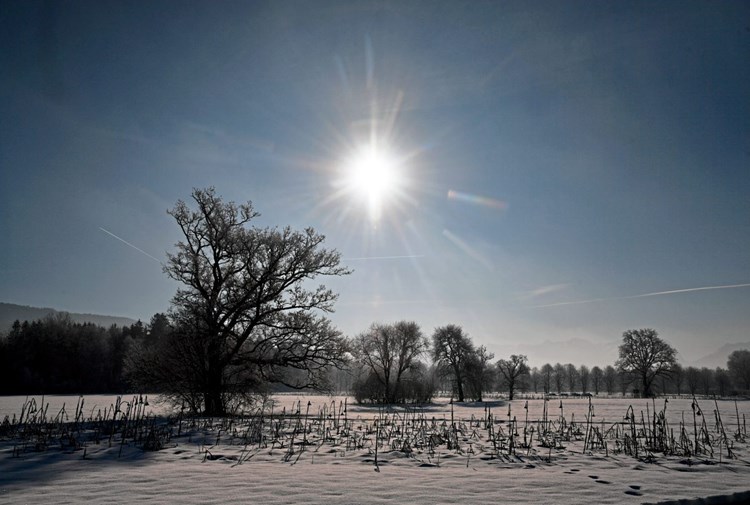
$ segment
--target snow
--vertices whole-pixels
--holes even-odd
[[[459,452],[440,445],[433,455],[415,449],[411,454],[380,446],[377,469],[372,445],[356,448],[319,440],[310,432],[310,445],[296,444],[292,455],[287,447],[240,443],[226,430],[217,444],[218,429],[197,426],[170,440],[161,451],[145,451],[128,441],[123,447],[90,441],[80,450],[52,448],[40,452],[16,450],[16,442],[0,437],[0,503],[113,503],[134,502],[187,504],[241,502],[277,504],[296,503],[327,504],[436,503],[656,503],[668,500],[691,500],[695,503],[739,503],[750,499],[750,456],[746,441],[733,440],[736,459],[727,459],[725,448],[720,461],[716,445],[714,458],[667,456],[658,453],[651,462],[611,451],[583,451],[583,440],[563,442],[564,449],[532,448],[518,449],[514,457],[492,451],[483,428],[489,408],[496,429],[508,431],[508,402],[493,399],[483,404],[453,404],[453,417],[463,428]],[[347,399],[347,417],[355,425],[366,426],[377,418],[381,424],[423,416],[426,420],[451,423],[451,406],[444,398],[419,411],[352,405]],[[593,399],[595,423],[608,425],[622,421],[630,404],[639,423],[641,412],[662,411],[664,400]],[[342,397],[275,396],[274,413],[294,413],[298,407],[303,417],[309,401],[311,418],[325,407],[333,419],[341,414]],[[734,401],[698,400],[709,427],[714,430],[716,404],[728,434],[738,431]],[[692,400],[671,399],[666,408],[670,426],[678,427],[683,415],[692,437],[693,419]],[[583,422],[588,410],[588,399],[562,399],[565,420]],[[19,412],[24,397],[0,397],[0,420],[9,412]],[[511,416],[520,421],[526,416],[526,400],[510,401]],[[528,400],[529,420],[541,418],[544,408],[543,400]],[[85,405],[101,404],[103,408],[115,401],[109,397],[87,397]],[[67,412],[75,411],[76,397],[57,397],[44,402],[65,401]],[[560,417],[560,399],[547,403],[549,418]],[[748,402],[738,403],[741,425],[743,412],[750,411]]]

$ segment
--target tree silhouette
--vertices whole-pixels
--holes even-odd
[[[589,368],[585,365],[581,365],[578,370],[578,375],[579,381],[581,388],[581,393],[586,394],[588,393],[589,382],[591,377],[591,372]]]
[[[656,378],[663,375],[670,375],[672,369],[676,363],[676,352],[674,348],[660,338],[654,329],[640,329],[638,330],[628,330],[623,333],[623,342],[619,348],[619,358],[615,364],[621,372],[632,374],[641,384],[640,392],[645,397],[652,396],[652,384]]]
[[[552,390],[552,385],[554,373],[554,369],[552,365],[547,363],[542,366],[540,371],[543,389],[545,394],[549,394]]]
[[[293,388],[325,388],[327,369],[343,364],[347,343],[324,315],[332,311],[337,295],[323,285],[309,291],[306,283],[319,276],[341,276],[350,272],[339,265],[340,253],[322,248],[324,237],[310,228],[301,232],[285,229],[253,227],[249,224],[257,215],[250,203],[238,205],[233,202],[225,203],[212,188],[193,190],[192,197],[197,207],[194,211],[180,200],[169,213],[176,220],[184,239],[176,244],[176,252],[168,255],[165,273],[182,284],[173,298],[170,316],[175,327],[172,343],[178,346],[161,351],[172,353],[169,359],[158,352],[143,353],[134,361],[139,374],[175,396],[200,397],[203,412],[209,415],[226,414],[229,402],[267,383],[281,383]],[[184,377],[185,381],[162,381],[170,373]]]
[[[467,379],[467,368],[474,352],[474,347],[469,337],[465,334],[460,326],[450,324],[436,329],[432,337],[432,347],[433,361],[439,365],[448,374],[453,377],[457,395],[457,401],[464,402],[464,385]]]
[[[508,388],[509,400],[513,400],[516,386],[519,378],[528,372],[528,367],[526,363],[527,357],[523,355],[511,355],[508,360],[502,359],[497,362],[497,368],[507,387]]]
[[[416,322],[401,321],[394,324],[387,325],[381,324],[373,324],[369,330],[356,337],[353,344],[353,350],[357,358],[370,373],[372,378],[382,387],[382,395],[380,400],[386,403],[396,403],[402,399],[402,380],[408,372],[415,370],[421,365],[419,359],[428,349],[428,343]]]
[[[491,360],[494,359],[494,354],[487,351],[486,347],[482,345],[474,349],[473,353],[469,355],[466,366],[466,381],[468,388],[468,394],[476,401],[483,402],[483,392],[489,390],[493,385],[495,375],[495,371],[491,364]]]
[[[602,369],[598,366],[594,366],[590,372],[590,377],[592,385],[594,389],[594,394],[598,395],[603,382],[604,373]]]

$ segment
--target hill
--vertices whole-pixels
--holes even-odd
[[[6,332],[11,326],[15,320],[23,321],[25,320],[32,321],[42,319],[47,316],[62,313],[64,312],[49,308],[43,308],[26,306],[0,302],[0,332]],[[82,323],[88,322],[104,327],[108,327],[114,324],[121,326],[128,326],[136,322],[132,318],[103,315],[76,313],[68,313],[71,319],[75,322]]]
[[[750,342],[744,342],[746,343],[725,344],[714,352],[703,357],[695,361],[691,366],[702,367],[715,368],[717,367],[726,368],[729,355],[733,352],[737,350],[747,349],[750,350]]]

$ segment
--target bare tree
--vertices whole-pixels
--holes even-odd
[[[682,395],[682,390],[683,384],[685,380],[685,375],[683,367],[677,362],[672,368],[672,373],[670,378],[672,386],[677,395]]]
[[[750,390],[750,350],[738,350],[731,353],[728,358],[727,367],[737,387],[746,391]]]
[[[581,392],[584,394],[588,393],[589,382],[590,376],[590,371],[588,367],[584,365],[581,365],[578,370],[579,383],[581,387]]]
[[[654,379],[663,375],[669,375],[676,362],[676,352],[674,348],[660,338],[654,329],[641,329],[639,330],[628,330],[623,333],[623,342],[619,348],[619,358],[616,364],[620,371],[633,374],[641,384],[641,394],[646,397],[651,396]]]
[[[530,372],[530,384],[532,389],[535,394],[537,394],[541,380],[541,376],[538,367],[533,367]]]
[[[527,357],[523,355],[511,355],[508,360],[502,359],[497,362],[497,368],[508,389],[509,400],[513,400],[516,386],[518,381],[521,376],[528,373]]]
[[[598,395],[603,384],[603,372],[601,368],[595,365],[591,370],[590,376],[592,385],[594,389],[594,394]]]
[[[561,363],[556,363],[554,367],[554,371],[553,376],[555,386],[558,394],[561,394],[562,392],[565,380],[565,368]]]
[[[714,385],[714,370],[707,367],[702,367],[700,370],[700,385],[704,395],[710,395]]]
[[[405,373],[417,367],[420,363],[419,358],[428,350],[429,346],[418,325],[414,322],[402,321],[389,325],[373,324],[368,331],[355,338],[354,345],[354,351],[356,356],[370,371],[383,388],[383,401],[387,403],[396,403],[400,398],[400,386]]]
[[[608,395],[613,395],[615,390],[618,375],[616,369],[611,365],[609,365],[604,368],[603,378],[606,391]]]
[[[692,367],[687,367],[684,371],[685,379],[689,394],[693,396],[697,394],[700,383],[700,371],[698,368],[690,366]]]
[[[547,363],[542,366],[540,373],[542,382],[543,390],[545,394],[549,394],[551,391],[554,373],[554,369],[551,364]]]
[[[565,378],[568,391],[572,393],[572,392],[577,391],[579,379],[578,375],[578,371],[575,365],[569,363],[565,365]]]
[[[718,393],[722,397],[727,395],[730,389],[731,385],[731,381],[729,373],[727,370],[718,366],[714,372],[714,378]]]
[[[341,276],[350,272],[339,265],[340,253],[322,248],[324,237],[310,228],[300,232],[284,229],[254,227],[249,224],[257,215],[250,202],[241,205],[223,202],[213,188],[193,190],[192,197],[197,207],[193,209],[180,200],[170,212],[182,232],[183,240],[176,244],[176,253],[169,254],[164,270],[173,279],[182,284],[173,298],[170,316],[182,341],[173,341],[173,348],[163,350],[171,355],[155,357],[153,352],[141,357],[156,367],[167,367],[159,371],[163,379],[171,372],[185,379],[179,382],[165,381],[154,385],[168,393],[180,394],[172,388],[187,388],[186,392],[209,415],[224,415],[231,400],[269,382],[282,383],[294,388],[326,388],[328,369],[344,364],[347,347],[345,340],[324,315],[332,311],[337,295],[323,285],[311,290],[306,288],[307,282],[319,276]]]
[[[432,337],[433,344],[432,348],[433,360],[444,370],[452,376],[456,390],[457,395],[457,399],[460,403],[464,401],[464,383],[466,379],[467,365],[469,361],[474,353],[474,347],[469,337],[465,334],[460,326],[450,324],[443,327],[437,327]]]
[[[494,358],[494,354],[488,352],[485,346],[478,346],[469,357],[466,368],[466,380],[468,387],[468,392],[475,401],[483,402],[483,392],[490,389],[493,385],[495,374],[490,362]]]

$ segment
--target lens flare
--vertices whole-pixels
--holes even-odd
[[[506,202],[491,198],[460,192],[453,190],[449,190],[447,195],[448,199],[484,206],[501,210],[507,209],[508,205]]]

